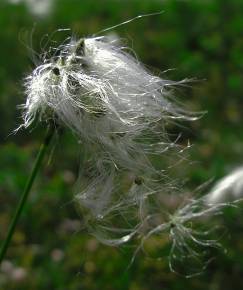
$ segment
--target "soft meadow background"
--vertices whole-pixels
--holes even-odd
[[[243,76],[243,0],[195,0],[189,1],[137,0],[124,1],[106,0],[63,0],[59,1],[43,0],[0,0],[0,137],[0,242],[4,239],[12,215],[31,169],[45,130],[44,125],[38,125],[32,130],[22,130],[14,135],[13,131],[21,122],[20,110],[15,107],[25,101],[23,79],[34,68],[38,53],[43,52],[50,44],[50,40],[63,41],[71,32],[58,32],[53,34],[58,28],[71,28],[73,34],[79,37],[92,35],[101,30],[141,14],[165,11],[160,15],[139,19],[109,32],[118,34],[127,44],[135,50],[139,58],[155,72],[170,70],[166,73],[166,77],[176,80],[188,77],[199,79],[190,88],[178,92],[179,99],[190,110],[207,111],[203,118],[175,130],[183,133],[182,143],[189,140],[192,145],[187,164],[177,165],[174,174],[179,179],[184,180],[185,188],[191,190],[210,180],[213,182],[237,167],[243,165]],[[82,150],[78,147],[72,134],[64,130],[61,136],[55,139],[33,188],[14,236],[5,260],[0,267],[0,290],[40,290],[45,289],[60,290],[103,289],[107,290],[192,289],[196,290],[243,289],[243,222],[241,209],[236,213],[230,212],[219,220],[226,225],[227,230],[221,240],[228,252],[217,250],[213,251],[214,259],[206,270],[199,276],[189,279],[177,275],[169,271],[167,257],[162,255],[162,259],[152,259],[141,253],[130,266],[134,249],[132,245],[118,249],[104,246],[88,234],[82,225],[82,218],[72,201]]]

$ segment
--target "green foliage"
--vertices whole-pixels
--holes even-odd
[[[102,1],[92,0],[77,1],[59,0],[52,11],[47,17],[37,17],[30,14],[25,4],[12,4],[2,1],[0,5],[0,37],[1,41],[0,74],[1,95],[0,100],[0,135],[1,139],[0,150],[1,169],[0,174],[0,240],[4,239],[7,227],[24,186],[43,135],[43,129],[40,125],[31,132],[20,131],[15,135],[9,135],[21,123],[20,112],[15,106],[24,102],[23,79],[32,69],[38,59],[38,54],[53,41],[63,41],[70,32],[57,32],[51,38],[52,32],[60,28],[70,28],[77,37],[87,36],[141,14],[164,11],[161,15],[142,18],[120,27],[113,31],[125,40],[127,45],[133,48],[139,58],[153,70],[165,71],[172,68],[176,70],[165,73],[166,77],[177,80],[188,77],[193,77],[199,79],[178,98],[188,109],[206,111],[204,118],[180,128],[172,128],[173,132],[183,131],[184,138],[180,141],[185,144],[189,140],[193,145],[190,160],[195,161],[190,166],[183,164],[177,166],[174,172],[175,176],[186,179],[188,188],[192,189],[210,179],[223,176],[228,170],[242,164],[243,135],[242,130],[243,119],[242,108],[243,89],[242,84],[243,54],[243,1],[239,0],[190,1],[136,0],[131,1],[107,0]],[[242,231],[243,224],[239,214],[227,212],[225,216],[229,234],[225,234],[222,239],[225,245],[229,250],[227,254],[217,251],[213,251],[215,259],[201,276],[188,280],[169,272],[166,255],[162,260],[151,259],[143,255],[138,255],[133,264],[129,267],[135,247],[131,245],[119,250],[101,245],[82,228],[82,218],[78,214],[72,201],[75,181],[79,163],[77,157],[82,158],[82,150],[78,149],[71,133],[64,131],[60,139],[56,140],[48,163],[43,171],[38,177],[15,234],[4,265],[0,269],[0,289],[36,290],[47,289],[63,290],[68,289],[127,289],[131,290],[164,289],[174,290],[179,289],[243,289]]]

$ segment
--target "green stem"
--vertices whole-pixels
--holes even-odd
[[[40,148],[33,168],[28,180],[16,210],[13,218],[9,227],[6,238],[4,241],[0,251],[0,265],[3,260],[10,243],[16,226],[28,196],[32,187],[34,181],[39,169],[40,169],[41,163],[45,155],[48,146],[54,134],[54,128],[53,126],[49,126],[43,143]]]

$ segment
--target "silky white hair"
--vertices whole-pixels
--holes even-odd
[[[125,243],[135,236],[140,237],[142,241],[146,240],[152,235],[163,231],[168,232],[172,240],[171,261],[170,266],[174,268],[173,262],[180,256],[191,255],[196,256],[200,253],[194,249],[191,253],[188,249],[190,243],[203,246],[217,245],[217,242],[199,239],[200,233],[190,228],[190,224],[197,218],[207,215],[212,216],[227,204],[210,205],[203,199],[188,200],[187,204],[173,214],[167,214],[167,221],[159,217],[162,211],[166,211],[165,205],[161,201],[161,196],[175,194],[181,191],[167,173],[167,164],[160,156],[167,157],[171,149],[175,163],[184,154],[176,139],[172,142],[166,128],[167,124],[181,120],[193,120],[198,117],[178,106],[173,94],[174,88],[187,83],[187,80],[176,82],[155,76],[145,68],[137,58],[133,56],[127,48],[106,37],[90,37],[71,41],[56,48],[54,55],[49,58],[45,55],[44,61],[26,79],[25,83],[27,98],[26,102],[23,106],[24,127],[29,127],[37,117],[41,120],[48,121],[52,119],[70,128],[82,143],[87,152],[87,160],[83,165],[82,174],[78,184],[78,192],[75,197],[89,231],[102,242],[111,245],[119,245]]]
[[[211,190],[209,194],[208,195],[208,202],[214,204],[224,202],[229,202],[237,200],[242,199],[243,195],[243,167],[239,167],[228,174],[218,181]]]

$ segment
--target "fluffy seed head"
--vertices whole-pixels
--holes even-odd
[[[212,189],[208,195],[208,202],[214,204],[214,203],[227,202],[238,200],[242,198],[243,196],[243,167],[240,167],[218,181]]]
[[[78,194],[79,201],[91,211],[92,215],[96,217],[104,216],[111,204],[117,209],[119,205],[125,203],[135,204],[154,189],[148,189],[151,183],[155,183],[164,178],[164,173],[154,167],[148,157],[149,154],[158,155],[176,145],[169,140],[165,127],[167,121],[177,119],[189,119],[194,117],[186,113],[171,102],[172,90],[178,83],[163,79],[153,75],[135,58],[128,53],[126,48],[116,45],[116,41],[103,37],[96,38],[86,38],[79,40],[74,40],[57,48],[54,56],[44,59],[44,63],[37,67],[26,80],[26,86],[27,100],[24,106],[24,127],[30,126],[37,117],[41,120],[54,119],[70,127],[75,133],[90,149],[91,169],[83,190]],[[131,183],[124,191],[122,183],[123,176],[130,177]],[[133,187],[139,187],[139,198],[135,197]]]
[[[187,205],[179,209],[173,214],[168,215],[168,221],[161,220],[161,212],[164,207],[161,201],[161,196],[174,194],[177,189],[167,173],[167,164],[160,158],[173,149],[173,156],[176,161],[183,152],[175,142],[171,142],[166,129],[166,123],[181,119],[193,120],[195,116],[177,106],[173,96],[174,87],[186,81],[174,82],[153,75],[134,57],[128,52],[127,48],[117,45],[115,41],[105,37],[98,37],[73,40],[56,48],[54,55],[49,58],[45,57],[43,63],[38,66],[26,80],[26,88],[27,98],[23,113],[24,127],[30,126],[37,117],[44,121],[52,119],[69,127],[83,143],[87,152],[75,199],[83,213],[84,220],[91,233],[104,243],[111,245],[117,245],[127,242],[136,235],[142,239],[142,244],[152,236],[161,232],[167,232],[172,241],[170,268],[174,269],[173,262],[179,258],[182,262],[185,257],[198,258],[198,252],[193,245],[200,246],[208,246],[217,245],[216,241],[198,237],[208,233],[195,231],[190,225],[196,219],[217,213],[223,204],[214,206],[206,203],[204,199],[189,201]]]
[[[138,250],[142,249],[143,250],[147,241],[153,236],[163,236],[167,234],[172,244],[168,255],[170,269],[174,272],[190,277],[200,274],[207,266],[211,259],[209,255],[210,248],[221,248],[220,238],[219,233],[220,227],[211,220],[216,216],[222,215],[225,207],[236,207],[239,200],[229,203],[220,202],[216,204],[212,204],[208,203],[208,195],[200,197],[187,199],[185,198],[183,202],[172,214],[167,212],[163,213],[158,211],[154,214],[148,215],[146,218],[147,233],[143,236],[141,245]],[[161,223],[157,221],[161,219]]]

